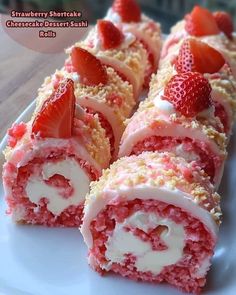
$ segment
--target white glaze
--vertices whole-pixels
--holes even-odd
[[[192,138],[196,140],[202,141],[209,145],[213,152],[218,155],[222,154],[222,153],[216,143],[205,135],[200,128],[186,128],[179,124],[174,124],[172,121],[164,120],[166,118],[162,118],[163,120],[163,128],[153,129],[149,128],[144,125],[130,134],[128,136],[125,140],[120,147],[119,157],[125,156],[130,154],[132,150],[136,143],[144,139],[153,135],[162,136],[168,136],[176,138],[177,137],[187,137]]]
[[[45,157],[45,150],[61,149],[61,150],[70,148],[68,147],[73,147],[74,153],[79,158],[83,159],[96,169],[100,173],[102,169],[107,167],[109,161],[102,167],[91,157],[80,138],[75,137],[68,139],[62,139],[50,138],[34,141],[30,140],[26,143],[23,137],[18,143],[16,147],[13,149],[11,154],[7,160],[15,165],[19,168],[19,167],[27,165],[28,162],[34,159],[34,157]],[[19,160],[17,155],[19,151],[23,153],[23,157]],[[28,130],[29,137],[32,131]],[[27,124],[31,124],[30,122]]]

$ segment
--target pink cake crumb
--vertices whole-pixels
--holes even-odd
[[[76,227],[80,226],[83,214],[83,202],[77,206],[72,205],[65,209],[60,215],[56,216],[54,214],[47,210],[47,198],[42,198],[39,204],[35,204],[30,201],[26,193],[26,187],[29,177],[37,173],[42,169],[42,165],[46,162],[54,162],[65,159],[66,155],[62,154],[57,156],[45,158],[35,158],[25,166],[18,168],[13,169],[12,164],[8,163],[4,168],[5,173],[4,180],[5,186],[11,188],[12,193],[6,196],[8,207],[7,214],[14,214],[19,208],[23,208],[24,213],[18,222],[29,224],[35,224],[49,226]],[[63,188],[62,197],[67,199],[72,195],[74,188],[70,186],[69,180],[60,175],[56,174],[49,179],[44,181],[48,184],[54,187]],[[76,158],[79,164],[86,172],[91,180],[96,180],[99,176],[97,171],[92,167],[86,161]],[[17,173],[17,178],[13,179]],[[75,157],[72,154],[71,157]]]
[[[113,263],[111,267],[111,271],[134,280],[148,281],[158,283],[163,282],[167,282],[186,292],[199,293],[206,282],[205,273],[201,274],[197,274],[198,269],[205,260],[212,257],[214,247],[216,242],[213,238],[204,224],[180,208],[174,206],[163,202],[149,199],[145,200],[136,199],[132,201],[123,201],[119,203],[115,202],[106,206],[106,208],[97,215],[96,219],[91,222],[90,227],[93,239],[93,246],[89,253],[89,258],[91,266],[100,273],[105,273],[100,266],[108,261],[105,256],[106,248],[106,242],[112,234],[116,224],[122,222],[128,217],[136,212],[141,211],[151,213],[155,213],[162,217],[173,221],[184,226],[185,234],[185,244],[182,257],[177,263],[164,267],[162,271],[157,276],[150,271],[146,272],[138,271],[135,265],[136,257],[131,253],[127,253],[125,260],[122,264]],[[152,229],[147,232],[137,229],[130,229],[136,236],[145,241],[151,243],[153,249],[161,251],[166,249],[160,238],[160,233],[166,228],[158,226],[156,229]]]
[[[9,128],[7,133],[8,135],[8,144],[12,149],[17,143],[17,141],[21,139],[26,132],[27,130],[27,125],[23,122],[18,123],[20,124],[14,123],[10,129]]]
[[[187,137],[183,138],[176,138],[165,136],[151,136],[139,142],[134,146],[132,150],[132,154],[138,155],[144,151],[172,151],[177,145],[182,144],[184,151],[188,153],[192,152],[199,156],[200,160],[196,160],[196,164],[199,166],[210,176],[211,180],[213,180],[215,175],[215,171],[219,169],[221,161],[219,157],[215,156],[207,145],[203,142],[197,142]]]
[[[116,106],[121,107],[123,102],[122,99],[122,97],[116,93],[109,93],[106,97],[106,101],[108,102],[112,105],[118,105]]]

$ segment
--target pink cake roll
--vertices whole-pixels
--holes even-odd
[[[176,24],[171,30],[171,34],[167,38],[162,50],[161,57],[164,58],[168,55],[171,48],[180,42],[184,39],[190,36],[194,36],[198,38],[202,41],[206,43],[220,51],[229,65],[235,78],[236,78],[236,40],[235,33],[233,33],[233,20],[227,20],[227,27],[229,27],[228,21],[229,22],[231,21],[231,31],[223,31],[221,27],[217,22],[217,18],[211,12],[204,8],[198,7],[200,6],[195,6],[191,13],[186,15],[184,19]],[[227,13],[221,12],[219,12],[225,14]],[[227,18],[230,18],[229,14]]]
[[[136,36],[136,37],[144,46],[148,53],[148,66],[146,70],[144,87],[148,87],[150,78],[152,73],[156,71],[158,64],[162,44],[161,35],[161,31],[160,24],[154,21],[148,17],[144,14],[142,14],[140,9],[138,5],[135,1],[125,1],[115,0],[112,7],[108,11],[104,19],[110,20],[123,30],[124,32],[128,32]]]
[[[224,131],[229,138],[231,133],[236,111],[236,81],[230,68],[220,53],[212,47],[192,37],[188,37],[182,41],[176,46],[171,48],[166,58],[160,60],[160,68],[150,84],[150,89],[149,98],[154,99],[172,77],[174,75],[178,72],[195,71],[201,72],[210,83],[212,88],[211,96],[214,103],[215,115],[219,117],[224,127]]]
[[[128,81],[133,87],[134,96],[136,101],[142,89],[143,82],[144,84],[145,72],[147,67],[148,55],[142,43],[132,34],[128,32],[123,32],[112,23],[108,21],[101,20],[90,32],[85,40],[76,43],[65,52],[70,53],[75,48],[79,47],[88,51],[99,59],[103,64],[113,68],[120,76],[124,81]],[[110,33],[109,39],[106,34],[102,32],[106,30],[113,30],[117,33]],[[68,64],[71,64],[70,57],[66,62],[66,70]]]
[[[80,105],[88,113],[97,115],[101,125],[104,129],[107,137],[109,139],[113,160],[117,156],[120,140],[125,127],[124,122],[131,114],[136,103],[134,98],[132,86],[129,82],[123,80],[112,67],[102,65],[98,59],[83,49],[79,48],[74,48],[72,53],[73,57],[74,67],[73,71],[68,71],[64,68],[55,72],[51,77],[47,77],[42,87],[39,92],[39,102],[41,101],[40,97],[40,93],[48,92],[50,93],[54,91],[60,81],[65,78],[71,78],[74,82],[74,92],[76,99],[76,103]],[[105,78],[104,81],[100,80],[96,81],[92,81],[90,74],[89,69],[100,77],[102,72]],[[79,65],[86,68],[86,70],[75,67]],[[86,64],[84,66],[83,64],[84,59]],[[94,63],[97,67],[97,69],[94,68]],[[84,81],[84,77],[86,77],[86,82]],[[87,82],[91,80],[91,83]]]
[[[210,94],[211,90],[209,83],[200,73],[187,73],[173,76],[164,89],[154,100],[147,100],[142,103],[137,111],[128,122],[126,129],[122,137],[119,154],[119,157],[128,156],[134,154],[138,155],[144,151],[168,151],[182,157],[198,166],[206,172],[216,187],[218,187],[222,176],[226,152],[225,148],[226,144],[226,135],[222,132],[223,127],[218,118],[214,116]]]
[[[104,171],[102,177],[96,182],[92,182],[90,194],[86,198],[83,223],[81,229],[82,234],[89,250],[89,263],[92,268],[100,273],[113,272],[132,279],[158,283],[167,282],[186,292],[199,293],[205,284],[207,271],[209,270],[217,239],[221,213],[219,205],[219,195],[213,191],[215,190],[201,169],[170,153],[156,153],[146,152],[138,156],[125,157],[112,164],[111,168]]]
[[[35,224],[50,226],[59,226],[76,227],[80,225],[82,217],[82,212],[86,193],[88,193],[90,181],[98,179],[103,169],[109,166],[110,154],[109,143],[104,131],[96,117],[90,114],[86,114],[79,106],[75,107],[75,100],[72,80],[63,81],[55,92],[49,96],[45,93],[44,101],[40,109],[36,112],[28,123],[15,124],[8,130],[9,144],[4,152],[6,161],[3,167],[3,184],[8,207],[7,211],[16,223]]]

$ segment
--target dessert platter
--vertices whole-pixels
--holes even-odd
[[[135,0],[115,0],[105,17],[94,26],[84,40],[77,40],[66,52],[65,64],[44,80],[38,91],[37,97],[9,129],[1,144],[0,148],[4,155],[1,159],[3,186],[1,190],[0,209],[0,293],[17,295],[24,294],[122,294],[126,291],[130,294],[200,294],[236,294],[236,258],[236,236],[233,231],[236,224],[234,189],[236,178],[236,138],[234,134],[234,122],[236,110],[236,39],[233,29],[233,23],[228,13],[220,11],[212,13],[205,8],[197,6],[172,28],[170,33],[164,40],[160,24],[143,14]],[[140,102],[141,93],[146,93],[145,98]]]

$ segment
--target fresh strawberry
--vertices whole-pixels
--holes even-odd
[[[98,31],[99,37],[101,41],[103,49],[112,49],[118,47],[122,42],[124,38],[124,36],[122,32],[110,21],[104,20],[98,20],[97,27],[98,25]]]
[[[43,138],[47,137],[50,138],[67,138],[71,137],[72,133],[73,122],[75,109],[75,101],[73,81],[71,79],[67,79],[59,85],[59,87],[52,94],[44,103],[41,109],[38,113],[33,122],[32,129],[32,133]]]
[[[220,32],[216,22],[211,12],[208,10],[199,6],[195,6],[190,14],[187,14],[185,17],[186,24],[185,25],[185,30],[191,35],[201,37],[199,36],[213,35],[217,34]]]
[[[164,98],[173,104],[176,110],[180,112],[183,115],[187,117],[193,117],[205,109],[209,108],[212,103],[210,95],[211,93],[211,87],[208,81],[202,74],[195,72],[188,72],[186,73],[178,74],[172,77],[170,81],[167,84],[164,91]]]
[[[74,47],[72,50],[71,57],[73,67],[75,70],[80,76],[80,82],[86,85],[93,86],[101,84],[106,84],[108,79],[106,70],[105,66],[103,66],[99,59],[98,59],[93,55],[86,50],[82,48],[78,47]]]
[[[181,46],[178,57],[175,61],[175,66],[178,73],[182,73],[190,71],[194,72],[207,73],[214,73],[219,71],[225,63],[225,61],[221,54],[216,50],[210,46],[205,43],[195,39],[190,38],[185,40]]]
[[[113,10],[119,14],[123,22],[128,22],[126,23],[133,22],[140,22],[141,18],[141,11],[139,6],[135,0],[115,0],[113,3],[113,7],[112,5]]]
[[[213,17],[214,17],[218,26],[220,30],[221,31],[225,33],[225,34],[228,38],[232,38],[232,34],[234,29],[233,26],[233,21],[229,13],[222,11],[218,11],[213,13]]]

